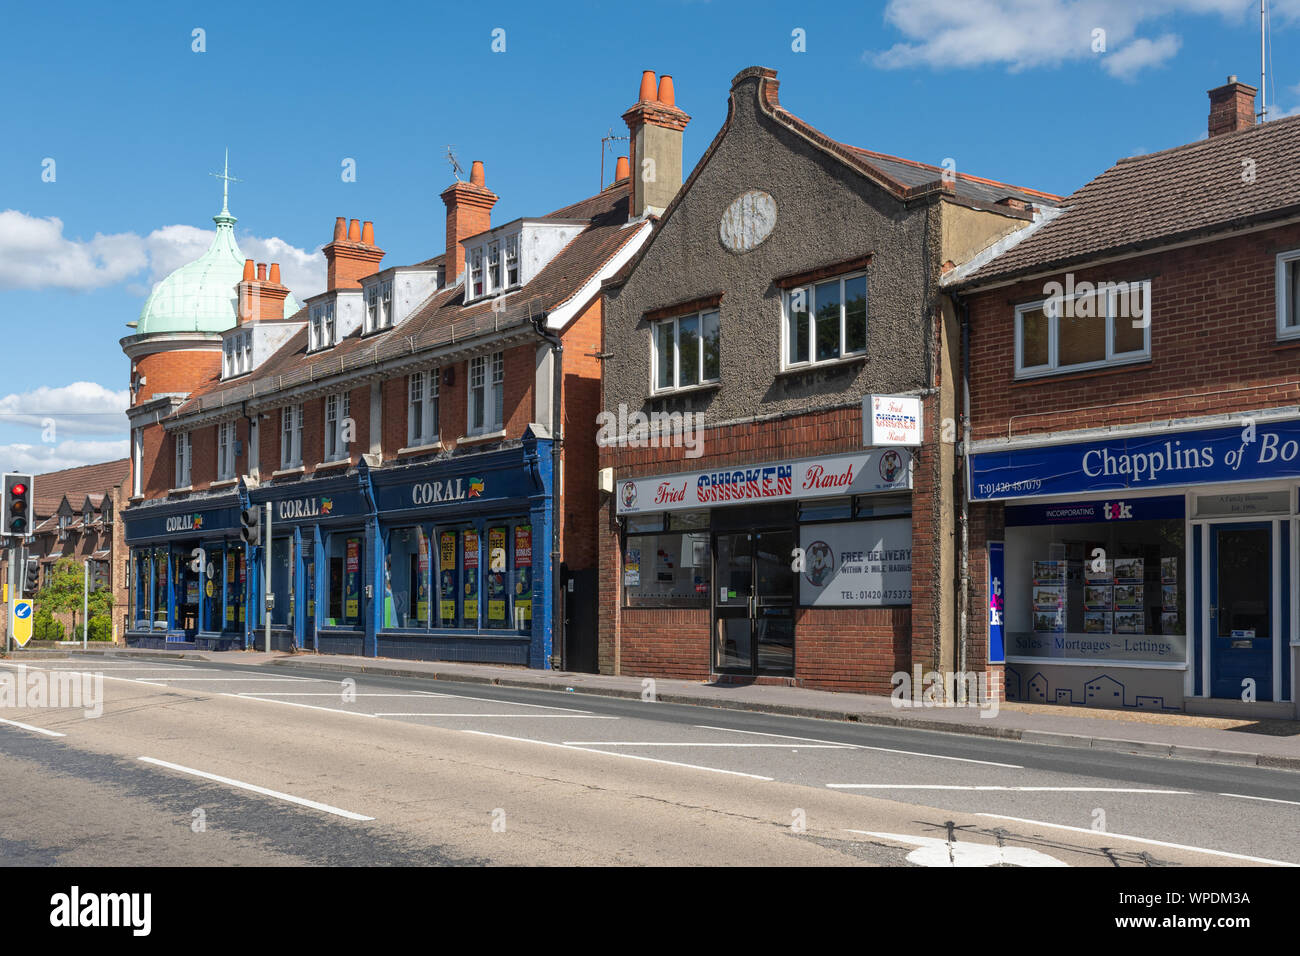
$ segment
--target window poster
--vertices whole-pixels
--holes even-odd
[[[454,531],[442,531],[439,536],[440,572],[439,599],[439,614],[441,626],[454,627],[457,622],[456,534]]]
[[[515,612],[516,626],[521,628],[531,624],[532,612],[532,541],[530,525],[519,525],[514,528]]]
[[[506,582],[508,577],[506,551],[507,528],[503,527],[488,528],[488,568],[486,578],[488,617],[489,621],[506,621]]]
[[[1047,585],[1060,584],[1064,583],[1067,562],[1060,560],[1051,560],[1047,561],[1033,561],[1033,582],[1036,586],[1040,584]]]
[[[1161,580],[1163,584],[1178,584],[1178,558],[1176,557],[1161,557]]]
[[[1141,585],[1144,581],[1144,558],[1117,558],[1115,562],[1115,579],[1117,584],[1125,583]]]
[[[227,560],[225,576],[227,585],[227,593],[228,597],[225,614],[227,621],[234,623],[236,614],[236,608],[239,602],[235,596],[236,562],[233,558],[233,552],[231,552],[232,557]],[[240,617],[242,621],[242,612]]]
[[[1133,610],[1140,611],[1144,606],[1144,587],[1140,584],[1130,584],[1120,585],[1114,586],[1114,605],[1117,610]]]
[[[1179,590],[1177,584],[1162,584],[1162,610],[1165,612],[1178,612],[1180,604],[1178,594]]]
[[[359,606],[361,583],[361,564],[360,560],[361,540],[357,538],[348,538],[346,542],[345,581],[345,593],[344,618],[355,619],[359,617]]]
[[[1035,610],[1056,610],[1064,607],[1064,600],[1063,589],[1059,586],[1036,586],[1033,590],[1033,601]]]
[[[476,531],[466,530],[462,535],[462,554],[464,609],[464,620],[467,626],[476,624],[478,619],[478,579],[479,557],[479,536]]]
[[[246,593],[246,581],[247,571],[245,563],[239,560],[237,597],[238,603],[238,619],[241,623],[245,621],[245,604],[242,596]]]
[[[1113,579],[1113,561],[1108,559],[1094,561],[1086,560],[1084,572],[1086,582],[1090,584],[1110,584]]]
[[[1110,611],[1113,607],[1113,591],[1110,585],[1094,585],[1090,584],[1084,587],[1084,603],[1085,611]]]
[[[306,586],[307,602],[307,614],[308,620],[312,620],[315,615],[316,593],[316,585],[314,565],[314,559],[306,559],[304,565],[306,578],[305,582]]]
[[[639,587],[640,583],[641,548],[628,548],[625,555],[624,574],[624,585],[628,587]]]
[[[1108,634],[1112,632],[1112,614],[1108,611],[1085,610],[1084,623],[1085,634]]]
[[[430,564],[428,542],[422,528],[418,532],[417,582],[416,601],[416,615],[420,624],[424,625],[428,619],[429,593],[429,568]]]

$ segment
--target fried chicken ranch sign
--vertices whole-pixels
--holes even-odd
[[[741,466],[620,481],[616,489],[618,514],[626,514],[784,501],[910,489],[912,485],[912,461],[904,449],[884,448],[848,455]]]

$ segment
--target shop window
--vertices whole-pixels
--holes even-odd
[[[486,532],[485,568],[483,577],[486,603],[486,612],[484,616],[484,627],[491,629],[510,629],[514,627],[513,603],[514,571],[514,543],[507,525],[489,526]]]
[[[817,364],[865,353],[867,341],[867,277],[865,273],[857,273],[790,289],[784,293],[786,351],[785,362],[787,367]]]
[[[460,626],[470,628],[479,627],[480,549],[480,537],[477,531],[468,529],[460,533],[460,545],[462,612]]]
[[[652,339],[652,364],[655,369],[655,391],[665,391],[719,381],[720,375],[719,332],[719,311],[711,311],[664,320],[655,324]]]
[[[458,533],[452,530],[442,530],[437,533],[438,550],[438,626],[445,628],[459,627],[461,599],[460,590]]]
[[[1185,525],[1182,516],[1165,520],[1126,519],[1119,516],[1137,507],[1156,508],[1163,504],[1161,499],[1119,503],[1111,520],[1073,524],[1019,524],[1016,509],[1008,507],[1003,592],[1008,657],[1143,663],[1179,663],[1186,660],[1186,608]]]
[[[196,631],[198,627],[199,601],[200,590],[199,573],[191,567],[193,549],[188,545],[178,547],[171,553],[174,607],[173,627],[187,631]]]
[[[168,571],[170,563],[168,549],[164,547],[154,549],[153,560],[153,587],[152,600],[154,629],[166,630],[168,626],[169,620],[169,602]]]
[[[359,625],[362,587],[362,555],[363,539],[360,534],[333,533],[329,537],[328,556],[326,624],[332,626],[355,627]]]
[[[1076,371],[1150,359],[1150,280],[1136,282],[1082,283],[1071,293],[1017,306],[1015,310],[1015,356],[1017,377],[1029,377],[1057,372]]]
[[[855,516],[860,518],[871,517],[881,517],[895,515],[910,515],[912,511],[911,495],[867,495],[857,496],[854,500],[854,510]]]
[[[853,517],[853,500],[848,497],[803,501],[798,504],[798,517],[800,522],[806,522],[826,520],[843,520]]]
[[[687,530],[708,529],[710,525],[710,514],[708,510],[698,511],[679,511],[667,513],[667,531]]]
[[[275,538],[272,543],[271,564],[271,591],[274,598],[274,605],[271,616],[272,625],[290,627],[294,622],[294,566],[293,543],[291,537]]]
[[[1300,336],[1300,249],[1278,254],[1276,265],[1277,333],[1280,339]]]
[[[242,630],[245,619],[245,597],[247,580],[244,548],[236,546],[227,548],[224,571],[226,595],[224,613],[224,630]]]
[[[134,627],[142,629],[149,629],[153,617],[153,579],[151,563],[151,552],[147,550],[137,550],[134,555],[133,595],[134,599]]]
[[[623,588],[627,607],[707,607],[710,570],[709,532],[705,530],[680,532],[663,532],[655,534],[630,534],[626,536],[623,557]]]
[[[224,615],[223,589],[225,552],[220,550],[206,551],[206,566],[204,570],[202,586],[203,606],[203,630],[210,632],[217,632],[223,629]]]
[[[436,443],[439,435],[439,369],[411,373],[408,380],[408,432],[407,445],[413,447]]]
[[[429,596],[430,558],[428,542],[423,529],[418,527],[392,529],[389,533],[385,572],[386,604],[384,611],[383,626],[405,628],[428,627],[430,605]]]

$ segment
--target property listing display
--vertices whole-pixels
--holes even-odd
[[[1006,640],[1008,657],[1178,664],[1186,659],[1185,535],[1181,499],[1154,499],[1126,502],[1085,503],[1086,507],[1058,505],[1007,508],[1005,543]],[[1163,517],[1176,510],[1178,517]]]

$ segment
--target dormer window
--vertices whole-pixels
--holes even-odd
[[[505,247],[506,287],[513,287],[519,285],[519,235],[514,235],[506,238]]]
[[[245,333],[241,336],[242,340],[242,362],[240,372],[252,371],[252,337],[250,333]]]
[[[309,350],[315,350],[332,346],[336,344],[334,303],[330,301],[313,305],[310,312],[309,331]]]
[[[500,254],[500,245],[497,241],[487,245],[487,264],[486,291],[490,293],[499,291],[501,287]]]
[[[471,254],[470,285],[472,297],[476,298],[484,294],[483,251],[481,247],[473,250]]]
[[[388,280],[369,287],[366,291],[366,331],[370,332],[390,328],[393,324],[392,301],[392,281]]]

